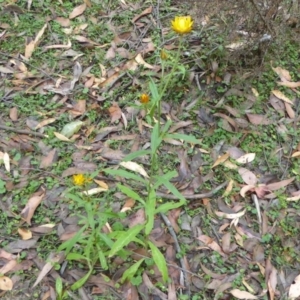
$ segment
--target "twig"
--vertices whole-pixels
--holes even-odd
[[[41,133],[35,132],[33,132],[33,131],[17,129],[9,126],[7,126],[0,124],[0,130],[4,130],[11,131],[17,133],[29,135],[33,135],[38,137],[42,137],[43,138],[48,136]]]
[[[270,33],[275,34],[275,30],[274,32],[273,28],[271,28],[269,23],[268,22],[262,14],[259,8],[255,2],[255,0],[250,0],[251,4],[252,4],[259,15],[259,16],[262,20],[264,24],[269,31]]]
[[[55,82],[55,79],[52,77],[46,72],[42,69],[36,67],[24,60],[13,56],[14,55],[10,55],[3,52],[0,52],[0,55],[4,56],[8,58],[17,60],[18,61],[22,62],[30,67],[35,69],[42,73],[48,78]]]
[[[287,163],[284,171],[281,177],[282,180],[286,175],[288,169],[290,165],[290,159],[292,155],[295,142],[296,142],[297,135],[294,134],[292,138],[292,140],[290,144],[290,147],[288,155]],[[298,119],[300,106],[300,101],[297,97],[296,99],[297,101],[297,105],[294,119],[293,126],[294,131],[296,131]]]
[[[255,205],[257,213],[258,220],[260,228],[260,232],[261,234],[261,229],[262,221],[260,207],[258,200],[257,195],[253,193],[252,195],[251,193],[251,198]]]
[[[161,213],[160,214],[161,216],[164,221],[164,222],[168,228],[169,231],[174,240],[175,244],[176,251],[179,255],[181,251],[181,250],[180,246],[178,242],[177,236],[168,218],[165,214]],[[180,258],[180,262],[184,277],[186,288],[187,286],[187,292],[190,297],[190,286],[186,270],[185,265],[183,258]]]
[[[200,194],[188,195],[184,195],[183,193],[183,197],[188,200],[193,200],[207,198],[214,196],[216,193],[226,186],[228,182],[226,181],[220,185],[215,188],[209,192]],[[156,195],[163,198],[173,200],[178,200],[180,199],[176,196],[172,194],[169,194],[157,192]]]

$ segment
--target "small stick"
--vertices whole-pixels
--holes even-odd
[[[207,198],[214,196],[217,192],[226,186],[228,182],[226,181],[220,185],[215,188],[209,192],[200,194],[188,195],[184,195],[183,193],[183,197],[188,200],[193,200]],[[180,199],[176,196],[172,194],[169,194],[158,192],[157,191],[156,195],[163,198],[173,200],[178,200]]]
[[[17,129],[9,126],[7,126],[0,124],[0,130],[4,130],[11,131],[17,133],[29,135],[33,135],[38,137],[42,137],[43,138],[48,136],[41,133],[35,132],[33,132],[33,131]]]
[[[166,215],[162,213],[160,213],[161,216],[164,221],[164,222],[168,228],[169,231],[174,240],[175,244],[176,251],[179,255],[180,254],[181,250],[180,246],[178,242],[177,236],[173,228],[171,223]],[[190,296],[190,287],[188,279],[184,261],[183,258],[180,258],[180,262],[184,277],[185,284],[187,288],[188,295]]]

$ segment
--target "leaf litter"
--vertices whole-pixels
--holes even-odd
[[[14,282],[12,275],[15,269],[23,270],[33,263],[41,271],[32,273],[35,282],[30,282],[30,289],[38,285],[54,290],[56,277],[61,277],[69,286],[85,275],[85,266],[66,267],[64,255],[56,256],[55,247],[42,253],[45,260],[36,258],[43,240],[50,236],[49,245],[71,240],[81,227],[77,219],[72,219],[74,203],[64,203],[64,193],[73,175],[94,173],[93,185],[85,194],[112,193],[114,213],[126,213],[124,224],[131,228],[146,221],[145,211],[133,200],[115,192],[115,183],[121,179],[102,172],[106,166],[121,167],[145,179],[150,171],[149,156],[122,163],[123,158],[135,149],[144,150],[149,148],[151,127],[138,101],[138,93],[146,90],[148,73],[159,77],[160,65],[150,57],[159,50],[153,41],[149,25],[160,26],[153,18],[153,7],[120,1],[115,10],[102,10],[89,0],[66,11],[60,12],[53,18],[63,33],[62,37],[53,32],[52,17],[35,28],[30,37],[25,30],[23,34],[29,39],[24,48],[12,53],[6,52],[0,63],[0,74],[10,85],[0,84],[5,92],[0,144],[0,194],[5,200],[1,207],[7,218],[19,222],[18,227],[2,234],[0,290],[13,290],[27,280]],[[163,281],[157,268],[142,271],[137,287],[128,281],[117,281],[124,275],[116,268],[106,271],[95,268],[95,275],[91,275],[83,289],[85,293],[105,295],[112,290],[125,299],[138,299],[139,295],[151,293],[163,299],[179,299],[179,292],[205,293],[207,298],[218,299],[220,293],[240,299],[258,299],[267,293],[271,300],[288,293],[290,298],[299,298],[299,274],[289,278],[288,268],[298,266],[299,244],[294,228],[298,226],[299,207],[288,204],[300,200],[298,177],[299,141],[291,138],[290,127],[295,130],[298,117],[297,98],[299,82],[293,81],[290,72],[281,66],[271,67],[278,77],[274,81],[274,88],[269,91],[268,105],[260,103],[260,110],[253,109],[261,94],[253,86],[248,90],[233,86],[217,104],[207,95],[207,103],[197,111],[191,112],[196,103],[188,103],[190,108],[181,114],[180,104],[166,100],[163,117],[174,121],[168,133],[191,134],[196,131],[200,132],[201,145],[194,145],[166,137],[160,154],[167,168],[178,171],[174,182],[178,190],[190,200],[186,207],[169,210],[168,218],[184,252],[185,271],[180,264],[174,238],[166,229],[158,214],[149,239],[166,255],[171,281],[164,290],[159,288]],[[110,40],[100,38],[87,32],[98,22],[99,16],[90,11],[94,7],[109,22]],[[205,80],[216,88],[219,84],[219,62],[214,61],[205,72],[211,73]],[[5,10],[14,12],[16,23],[18,14],[31,14],[35,8],[28,0],[28,8],[7,6]],[[115,23],[115,16],[129,11],[131,23],[123,27]],[[136,260],[152,253],[143,248],[131,249],[129,244],[126,248]],[[189,99],[189,92],[198,92],[199,84],[194,80],[188,89],[177,90]],[[21,104],[9,96],[9,86],[13,93],[21,93],[29,101]],[[264,128],[269,128],[275,144],[262,143]],[[1,39],[6,42],[13,33],[12,28],[1,23],[0,28],[6,27]],[[252,195],[256,196],[263,224],[258,224],[257,209],[252,202]],[[158,194],[162,201],[168,201],[169,189],[161,189]],[[50,52],[55,53],[55,68],[46,57]],[[106,224],[101,231],[113,232],[114,224]],[[230,97],[241,97],[239,105],[235,106]],[[26,259],[16,259],[14,253],[26,254]],[[180,280],[184,272],[191,278],[186,281]],[[91,55],[92,51],[102,54],[95,59]],[[61,273],[53,270],[54,265],[60,265]],[[172,43],[165,46],[171,51],[176,45]],[[278,157],[278,167],[274,166],[273,157]],[[166,28],[160,27],[163,35],[167,35]],[[42,139],[48,147],[40,148]],[[269,182],[264,180],[268,176],[275,177]],[[8,15],[8,22],[14,21],[13,16]],[[30,102],[31,92],[36,103]],[[121,285],[120,289],[115,288],[116,281]],[[39,102],[46,94],[47,100]],[[138,186],[141,192],[146,187]],[[220,138],[214,133],[220,131]],[[170,98],[175,97],[170,91]]]

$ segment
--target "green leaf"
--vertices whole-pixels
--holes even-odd
[[[185,203],[186,203],[186,200],[183,195],[179,192],[175,186],[168,181],[167,180],[163,180],[163,183],[168,190],[179,199]]]
[[[110,252],[109,253],[109,257],[111,257],[121,250],[133,240],[139,233],[144,227],[144,225],[140,225],[140,224],[131,228],[121,237],[114,243]]]
[[[109,269],[108,268],[107,261],[105,256],[100,246],[98,245],[100,244],[95,245],[97,246],[98,257],[102,268],[105,270]]]
[[[190,143],[195,144],[201,144],[200,140],[196,138],[193,136],[182,134],[174,133],[176,134],[166,134],[165,137],[168,138],[174,139],[183,140]]]
[[[135,192],[129,188],[123,185],[119,184],[117,184],[117,186],[120,190],[123,193],[129,197],[134,199],[135,200],[140,202],[145,206],[146,204],[144,200]]]
[[[160,99],[160,97],[157,86],[151,77],[150,78],[149,89],[150,89],[153,102],[156,104],[157,104],[157,103]]]
[[[164,203],[157,207],[155,211],[155,214],[161,213],[165,213],[170,210],[173,209],[183,206],[186,202],[187,201],[181,200],[178,202],[170,202]]]
[[[75,261],[81,260],[85,260],[90,261],[90,258],[88,258],[85,256],[78,253],[72,253],[74,252],[70,253],[66,256],[67,261],[68,260],[77,260]]]
[[[125,170],[120,169],[116,170],[110,169],[104,169],[103,171],[108,174],[114,176],[119,176],[128,179],[133,179],[133,180],[141,182],[145,184],[146,185],[147,183],[148,182],[141,177]]]
[[[149,193],[148,198],[146,203],[146,207],[145,209],[147,217],[147,222],[145,228],[145,234],[148,235],[149,235],[153,228],[154,224],[154,214],[156,206],[156,194],[154,190],[152,188]]]
[[[122,160],[123,161],[131,161],[136,158],[142,156],[149,154],[151,154],[151,150],[139,150],[137,151],[136,151],[125,156]]]
[[[63,285],[62,280],[60,276],[59,275],[56,279],[55,284],[55,288],[56,292],[60,299],[61,297],[62,299]]]
[[[166,134],[170,127],[172,123],[172,121],[171,120],[167,120],[167,121],[162,130],[162,134]]]
[[[123,283],[126,279],[130,279],[129,280],[135,275],[143,261],[144,261],[144,257],[143,259],[141,259],[128,268],[123,274],[122,278],[121,279],[121,283]]]
[[[154,188],[155,190],[160,186],[166,181],[170,181],[170,180],[178,175],[178,173],[174,170],[172,171],[170,171],[164,174],[159,176],[155,176],[155,182],[153,186],[153,190]]]
[[[85,122],[79,121],[73,121],[73,122],[66,124],[63,128],[61,132],[61,134],[68,138],[69,138],[74,134],[78,132],[84,123]]]
[[[72,290],[76,290],[83,286],[84,284],[88,279],[92,273],[93,269],[91,267],[89,271],[89,272],[80,279],[74,283],[71,287]]]
[[[151,136],[151,148],[152,156],[155,155],[158,148],[162,141],[162,139],[159,134],[159,125],[160,124],[156,123],[153,128]]]
[[[58,249],[58,251],[61,251],[65,249],[65,254],[67,255],[73,247],[79,240],[80,239],[83,232],[87,229],[87,225],[85,225],[78,231],[74,237],[60,245]]]
[[[79,196],[71,193],[67,193],[65,196],[70,199],[81,204],[83,204],[84,200]]]
[[[164,281],[165,283],[168,279],[168,272],[167,265],[165,259],[163,255],[160,251],[152,242],[148,241],[148,244],[152,252],[152,257],[157,267],[161,273]]]

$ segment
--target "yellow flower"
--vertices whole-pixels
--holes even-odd
[[[86,179],[84,175],[82,174],[76,174],[78,175],[73,175],[73,182],[75,185],[82,186],[86,181]]]
[[[172,22],[172,29],[176,32],[180,34],[185,34],[191,32],[193,24],[193,20],[192,20],[191,16],[176,16],[174,20]]]
[[[148,94],[142,94],[140,97],[140,102],[143,104],[147,104],[148,103],[150,98]]]

